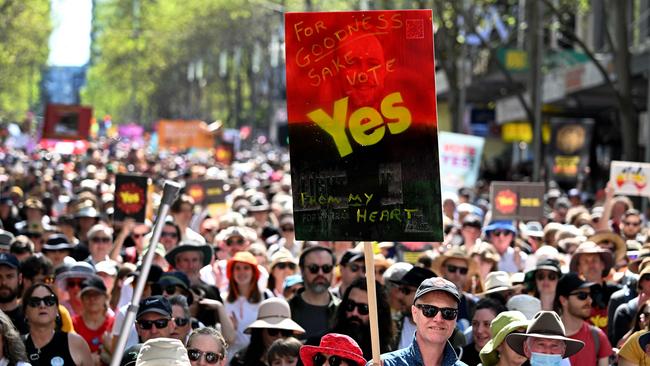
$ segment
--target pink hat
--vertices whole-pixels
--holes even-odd
[[[357,342],[349,336],[335,333],[330,333],[323,336],[319,346],[315,346],[305,345],[300,348],[300,356],[304,366],[313,366],[313,358],[316,353],[324,353],[330,355],[335,355],[353,361],[359,366],[364,366],[367,362],[363,357],[363,352]]]

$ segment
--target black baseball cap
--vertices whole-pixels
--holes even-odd
[[[458,303],[460,303],[461,299],[460,293],[457,287],[451,282],[441,277],[436,277],[432,278],[429,278],[423,281],[418,288],[415,295],[414,299],[414,303],[419,298],[428,293],[435,291],[442,291],[447,293],[453,296]]]
[[[575,272],[570,272],[565,274],[560,278],[558,283],[556,292],[557,296],[563,296],[567,297],[574,291],[579,289],[590,288],[595,285],[595,283],[582,280]]]
[[[425,280],[437,276],[434,272],[428,269],[422,267],[414,266],[398,281],[393,281],[395,284],[416,287],[420,286]]]
[[[16,256],[12,254],[8,253],[0,253],[0,265],[5,265],[15,269],[17,269],[20,267],[20,263]]]
[[[340,264],[343,266],[349,263],[356,262],[354,261],[364,260],[364,253],[360,251],[353,250],[349,250],[345,252],[341,258]]]
[[[172,308],[170,302],[164,297],[160,295],[155,295],[157,296],[152,296],[145,299],[140,302],[139,307],[137,314],[136,319],[147,313],[155,313],[172,318]]]
[[[86,279],[82,282],[81,289],[78,296],[82,296],[85,292],[94,291],[104,294],[108,295],[107,293],[107,289],[101,277],[96,275],[92,275],[92,276]]]

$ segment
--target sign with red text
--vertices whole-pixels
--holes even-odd
[[[287,13],[285,18],[287,93],[287,103],[295,225],[297,239],[315,240],[443,241],[438,154],[432,15],[430,10],[380,11],[314,13]]]
[[[543,216],[544,199],[545,187],[544,183],[510,182],[492,182],[490,189],[490,197],[492,216],[492,220],[540,220]]]
[[[115,198],[114,219],[117,223],[127,218],[132,218],[137,222],[144,223],[147,209],[147,195],[149,188],[149,178],[145,176],[135,175],[131,175],[117,174],[115,184]]]
[[[92,115],[92,108],[75,105],[48,104],[46,108],[45,117],[43,125],[42,136],[43,139],[67,140],[84,140],[88,139]]]
[[[441,190],[457,193],[460,188],[467,187],[473,187],[477,180],[479,172],[485,139],[480,137],[469,135],[446,132],[439,132],[439,138],[440,170]]]
[[[650,186],[648,182],[650,178],[650,163],[644,163],[624,161],[612,161],[610,169],[610,180],[613,184],[615,194],[650,197]]]

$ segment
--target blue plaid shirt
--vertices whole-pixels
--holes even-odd
[[[383,366],[425,366],[415,336],[410,346],[402,349],[381,355],[381,358]],[[445,347],[441,366],[467,366],[464,362],[460,361],[453,348],[448,341]],[[371,366],[372,361],[369,361],[366,366]]]

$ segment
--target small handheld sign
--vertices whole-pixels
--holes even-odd
[[[613,182],[614,192],[618,194],[650,197],[650,186],[648,181],[650,178],[650,163],[644,163],[624,161],[612,161],[610,169],[610,181]]]
[[[540,220],[543,216],[543,208],[545,187],[544,183],[506,182],[492,182],[490,189],[490,199],[492,207],[492,220]]]
[[[127,218],[132,218],[137,222],[144,223],[147,209],[149,177],[137,175],[129,175],[119,174],[116,176],[115,189],[115,203],[114,220],[118,222],[123,221]]]

